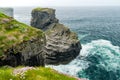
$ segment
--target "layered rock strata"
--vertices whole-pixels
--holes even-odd
[[[46,58],[45,63],[48,64],[66,64],[70,62],[70,61],[74,59],[79,55],[81,48],[80,41],[78,39],[77,35],[64,25],[59,23],[59,21],[55,16],[55,10],[50,8],[37,8],[33,10],[32,13],[31,26],[36,27],[45,31],[46,39],[47,41],[44,52],[46,53]]]

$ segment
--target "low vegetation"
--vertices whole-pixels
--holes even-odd
[[[0,13],[0,56],[2,56],[6,50],[13,46],[14,46],[21,43],[21,42],[36,38],[36,37],[40,37],[44,36],[44,33],[40,30],[34,28],[25,24],[21,23],[17,21],[11,17],[4,15],[6,14]]]
[[[40,7],[33,9],[32,13],[33,12],[36,12],[34,11],[40,12],[38,11],[43,12],[49,12],[47,13],[52,14],[54,10],[55,9],[50,8],[52,9],[48,8],[41,8]]]
[[[71,77],[57,72],[57,71],[54,70],[49,68],[40,67],[36,67],[32,69],[28,70],[23,73],[19,74],[15,74],[14,71],[18,69],[18,70],[23,67],[12,68],[6,67],[1,67],[0,70],[0,80],[76,80],[76,78]],[[22,70],[28,69],[26,68]]]

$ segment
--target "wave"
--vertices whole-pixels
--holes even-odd
[[[66,65],[61,65],[57,66],[49,65],[49,67],[51,67],[63,73],[69,74],[75,76],[89,79],[90,80],[120,80],[120,75],[119,77],[120,73],[120,47],[116,46],[113,46],[110,41],[106,40],[102,40],[103,39],[99,40],[95,40],[89,43],[81,45],[83,46],[82,51],[81,51],[79,56],[70,63]]]

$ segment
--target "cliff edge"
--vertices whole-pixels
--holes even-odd
[[[44,59],[45,61],[44,56],[45,54],[43,52],[43,47],[45,46],[46,42],[46,40],[44,32],[40,30],[34,28],[19,22],[12,18],[2,13],[0,13],[0,66],[8,65],[12,66],[25,65],[30,66],[43,65],[44,67]]]

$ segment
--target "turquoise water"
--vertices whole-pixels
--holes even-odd
[[[52,66],[54,65],[49,66],[61,72],[76,76],[82,78],[80,77],[85,78],[89,80],[120,80],[120,13],[120,7],[77,7],[61,8],[55,7],[57,16],[60,20],[60,22],[65,24],[65,25],[69,26],[69,28],[77,33],[79,37],[80,41],[82,45],[82,49],[79,56],[70,63],[66,65]],[[30,13],[32,9],[33,8],[15,8],[15,18],[27,24],[29,24],[30,20]]]

